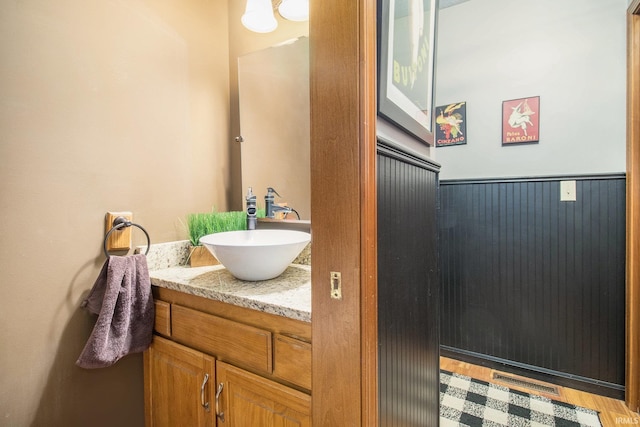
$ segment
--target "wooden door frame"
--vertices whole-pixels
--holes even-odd
[[[633,0],[627,9],[627,213],[626,304],[626,386],[625,400],[630,409],[640,412],[640,0]]]
[[[311,196],[313,257],[312,280],[312,379],[312,418],[315,426],[378,426],[377,365],[377,306],[376,151],[376,0],[324,0],[310,3],[311,155]],[[340,273],[341,294],[339,298],[332,297],[332,272]]]

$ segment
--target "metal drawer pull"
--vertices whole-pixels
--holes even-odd
[[[203,406],[206,410],[208,412],[210,411],[210,407],[209,402],[205,402],[205,387],[209,379],[209,374],[204,373],[206,374],[205,375],[203,382],[201,386],[200,394],[201,400],[201,406]]]
[[[221,422],[225,422],[225,417],[224,412],[220,412],[219,406],[220,396],[223,390],[223,383],[219,383],[215,396],[215,403],[216,409],[215,407],[216,413],[216,417],[219,418]]]

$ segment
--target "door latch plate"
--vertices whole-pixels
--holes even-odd
[[[334,299],[342,299],[341,284],[341,273],[339,272],[331,272],[330,274],[331,290],[331,298]]]

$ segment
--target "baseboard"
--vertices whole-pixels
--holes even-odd
[[[624,400],[624,386],[619,385],[593,379],[560,372],[525,364],[465,350],[458,349],[442,345],[440,355],[446,357],[501,371],[523,376],[533,379],[595,394],[622,400]]]

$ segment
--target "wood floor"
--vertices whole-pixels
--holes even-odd
[[[481,380],[494,383],[499,384],[533,394],[537,394],[552,399],[576,405],[595,410],[600,412],[600,417],[603,427],[627,426],[640,425],[640,415],[629,410],[623,401],[584,392],[564,387],[550,385],[557,388],[558,394],[551,394],[520,387],[510,384],[504,384],[498,381],[493,381],[493,374],[495,370],[444,357],[440,357],[440,364],[441,369],[457,373]]]

